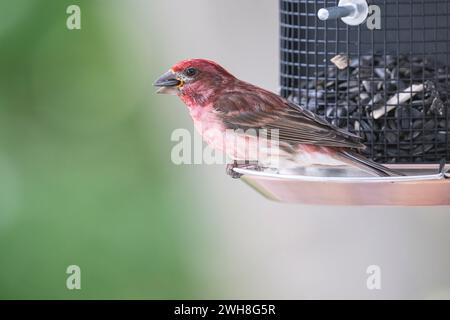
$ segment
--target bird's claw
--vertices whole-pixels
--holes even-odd
[[[230,176],[234,179],[236,179],[240,178],[243,174],[234,171],[234,168],[242,168],[251,169],[257,171],[262,171],[263,169],[262,167],[257,164],[238,164],[237,161],[232,162],[234,163],[228,164],[227,163],[226,170],[226,174]]]
[[[234,179],[238,179],[243,175],[239,173],[235,171],[234,172],[234,168],[238,168],[240,166],[235,162],[234,162],[230,164],[227,164],[226,169],[226,174],[230,176],[230,177]]]

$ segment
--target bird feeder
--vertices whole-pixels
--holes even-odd
[[[448,161],[450,154],[450,110],[449,106],[450,24],[450,1],[429,0],[280,0],[280,51],[281,95],[323,117],[335,125],[361,136],[366,148],[366,156],[386,165],[403,171],[407,176],[382,178],[359,176],[326,168],[319,173],[278,174],[241,169],[235,169],[242,174],[245,181],[270,198],[282,201],[323,204],[392,205],[439,205],[450,204],[450,180],[443,162]]]

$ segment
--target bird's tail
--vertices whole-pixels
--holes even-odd
[[[339,152],[339,157],[345,162],[350,165],[357,167],[362,170],[375,175],[383,177],[392,176],[404,176],[404,174],[395,170],[390,169],[386,167],[367,158],[355,151],[349,150],[343,150]]]

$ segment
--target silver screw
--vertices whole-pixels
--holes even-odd
[[[368,15],[368,5],[366,0],[340,0],[338,6],[327,8],[321,8],[317,13],[318,18],[323,21],[327,20],[336,19],[340,19],[344,22],[349,25],[358,25],[364,22]]]
[[[346,17],[354,14],[356,10],[356,8],[352,6],[334,6],[336,7],[324,8],[323,8],[319,10],[317,15],[319,19],[325,21],[323,20],[336,19]]]

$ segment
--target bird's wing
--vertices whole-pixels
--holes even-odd
[[[339,128],[331,124],[321,117],[270,92],[258,88],[258,92],[249,92],[233,91],[223,94],[217,99],[213,105],[216,113],[228,129],[265,129],[269,130],[278,129],[280,142],[285,142],[291,145],[304,144],[332,147],[343,147],[363,149],[364,145],[360,141],[360,137]]]

